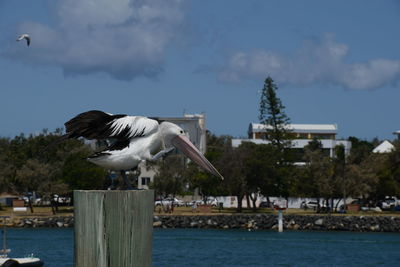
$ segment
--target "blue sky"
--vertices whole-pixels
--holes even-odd
[[[369,140],[375,137],[382,139],[393,139],[393,131],[400,130],[399,108],[400,92],[400,1],[332,1],[196,0],[62,0],[0,0],[0,90],[1,94],[0,117],[0,136],[12,136],[22,133],[36,133],[45,128],[53,130],[78,113],[92,109],[98,109],[113,113],[150,116],[180,116],[184,113],[205,113],[209,130],[217,135],[228,134],[236,137],[245,136],[250,122],[257,122],[260,91],[268,74],[275,80],[279,88],[278,93],[293,123],[337,123],[339,128],[339,137],[355,136]],[[32,39],[31,47],[15,40],[20,33],[29,33]]]

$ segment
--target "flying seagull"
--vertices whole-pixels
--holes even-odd
[[[17,39],[17,41],[21,41],[21,40],[25,39],[27,43],[27,46],[29,46],[31,41],[31,39],[29,35],[27,34],[24,34],[20,35]]]
[[[87,139],[102,140],[109,140],[113,141],[105,150],[96,153],[87,158],[89,161],[110,170],[115,170],[120,171],[128,188],[132,187],[126,176],[125,171],[136,168],[141,161],[154,161],[162,157],[167,155],[176,148],[183,152],[189,158],[210,173],[222,179],[224,178],[217,170],[189,140],[182,128],[172,123],[164,121],[160,123],[156,120],[141,116],[115,115],[96,110],[92,110],[80,114],[65,123],[66,133],[62,139],[75,138],[83,137]]]

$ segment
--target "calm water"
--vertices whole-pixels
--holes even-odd
[[[274,231],[215,230],[185,229],[155,229],[154,233],[153,266],[258,266],[400,266],[400,234],[387,233],[317,232],[285,232],[280,234]],[[8,243],[12,250],[11,256],[25,256],[32,252],[46,262],[45,266],[64,267],[73,267],[73,229],[8,229]]]

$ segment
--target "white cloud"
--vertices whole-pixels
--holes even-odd
[[[66,74],[80,74],[100,72],[106,73],[115,78],[129,80],[139,76],[145,76],[152,77],[158,74],[162,69],[167,47],[173,40],[179,32],[179,28],[183,21],[184,6],[181,0],[59,0],[55,6],[55,24],[51,26],[32,22],[26,22],[19,26],[21,32],[29,33],[32,39],[32,46],[28,49],[21,49],[23,46],[12,46],[5,54],[6,56],[35,64],[43,64],[60,66]]]
[[[291,57],[276,53],[271,51],[259,50],[255,50],[248,52],[238,52],[229,57],[220,72],[220,80],[227,82],[239,82],[245,79],[262,79],[269,75],[279,82],[289,84],[300,86],[304,86],[323,83],[337,85],[350,89],[357,90],[364,90],[373,89],[397,82],[400,78],[400,60],[394,60],[377,58],[364,62],[347,63],[346,57],[349,50],[345,44],[341,44],[335,41],[332,35],[326,35],[321,41],[305,41],[302,47]]]

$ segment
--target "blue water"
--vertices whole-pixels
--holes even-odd
[[[187,229],[155,229],[153,247],[153,266],[219,266],[350,266],[400,266],[400,234],[394,233],[363,233],[341,232],[303,232],[289,231],[280,234],[274,231],[217,230]],[[73,267],[73,229],[8,229],[8,243],[12,250],[11,256],[25,256],[31,253],[45,261],[45,266],[64,267]]]
[[[73,267],[73,229],[69,228],[60,229],[52,228],[48,228],[44,229],[40,228],[33,229],[29,228],[23,228],[21,229],[15,228],[13,229],[7,229],[7,240],[8,246],[11,250],[10,257],[25,257],[33,253],[34,257],[38,257],[45,262],[44,266],[65,267]]]

